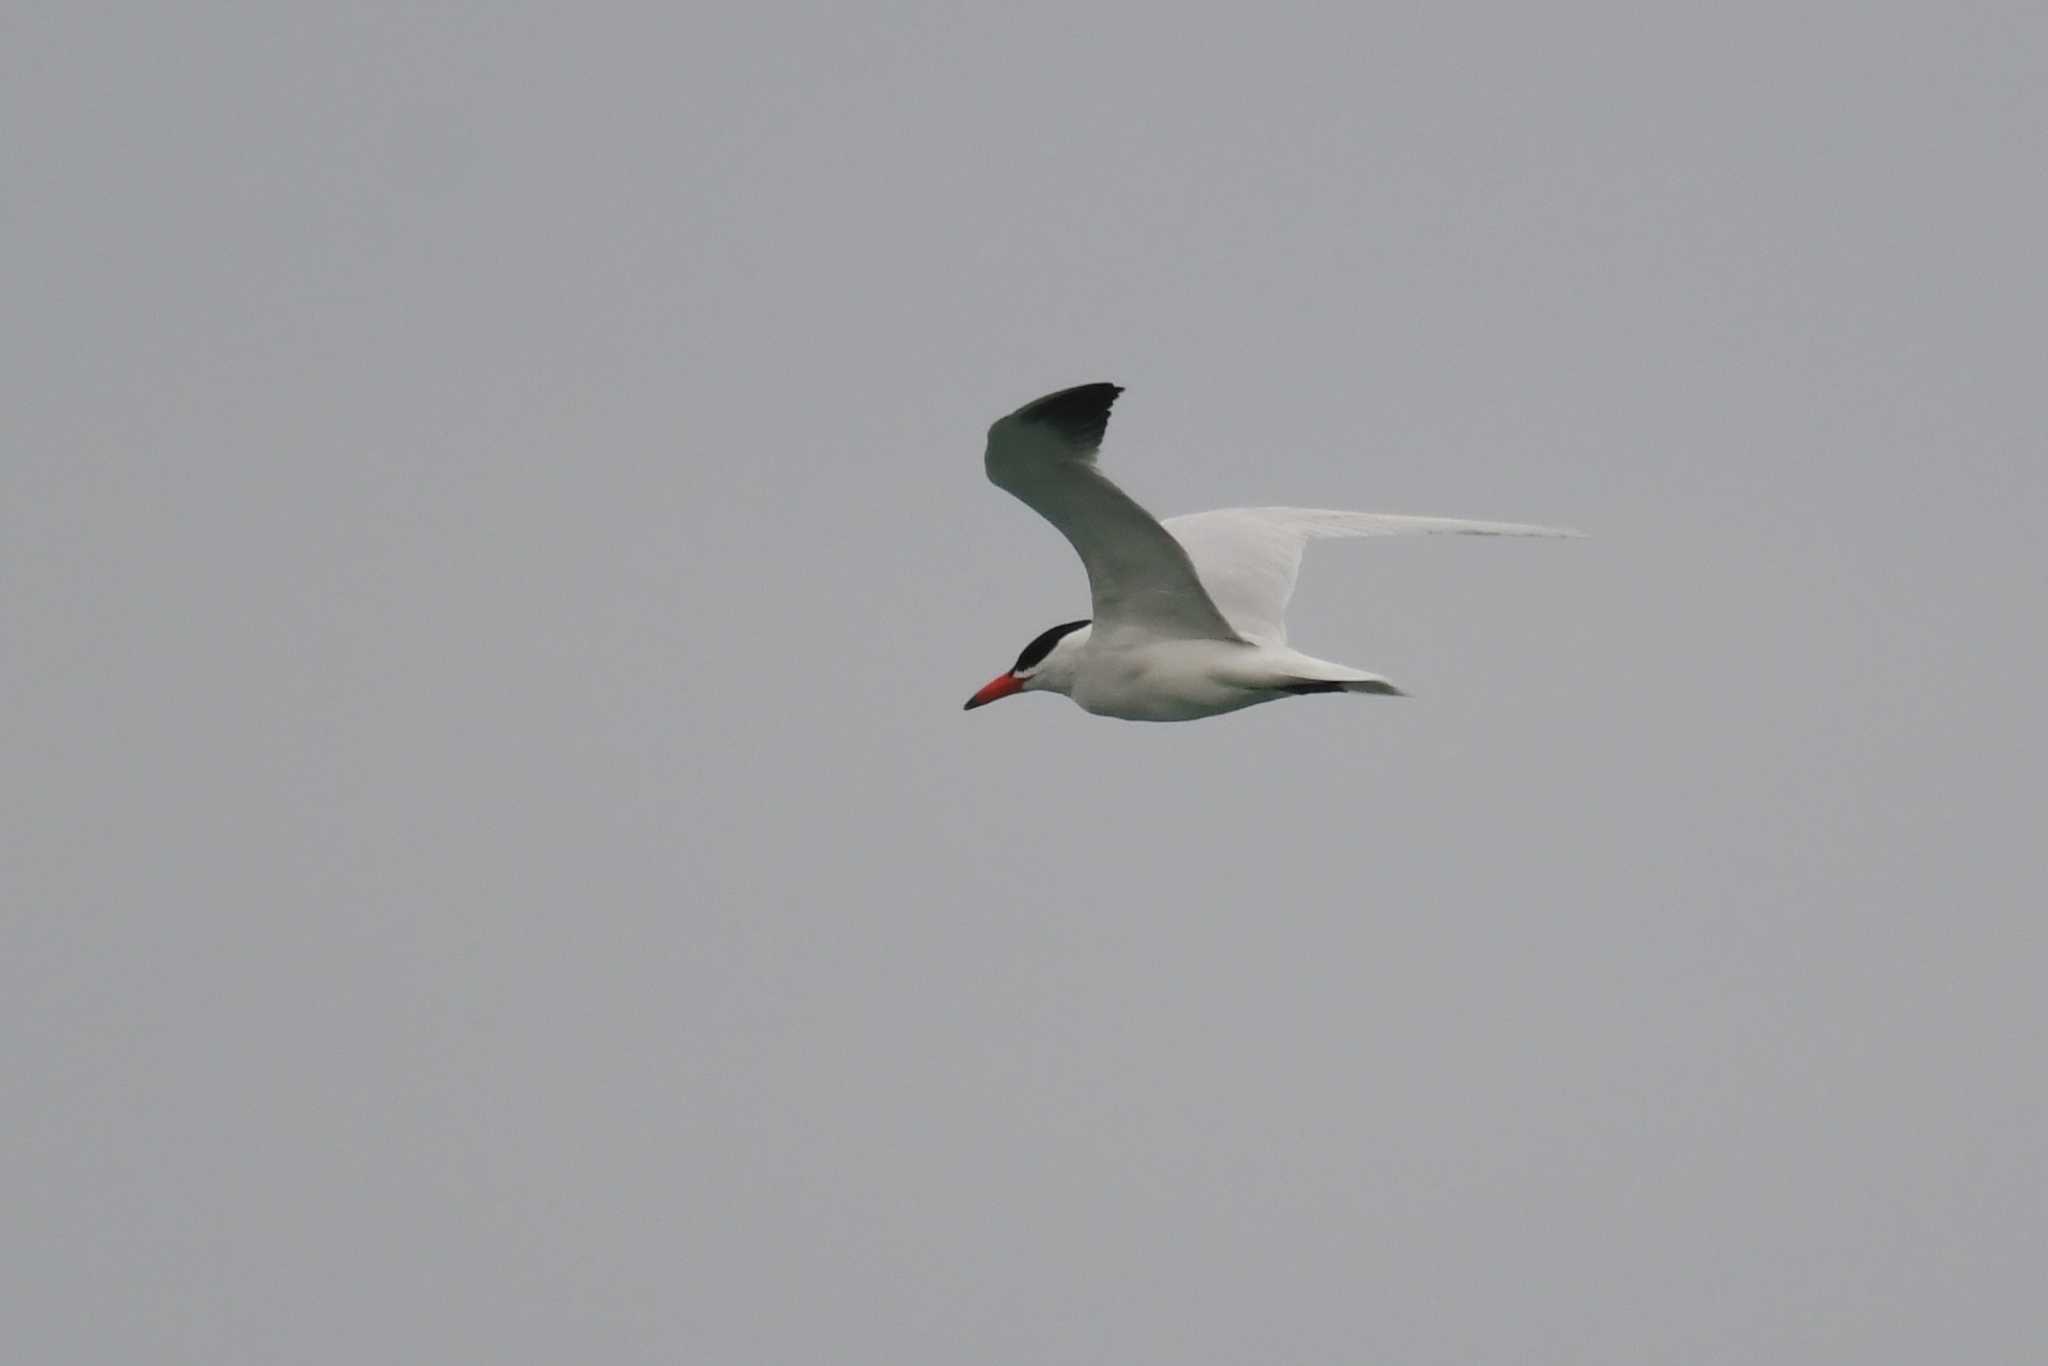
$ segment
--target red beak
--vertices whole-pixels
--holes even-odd
[[[1007,672],[994,679],[974,694],[966,703],[964,709],[971,710],[1022,691],[1024,682],[1013,674]]]

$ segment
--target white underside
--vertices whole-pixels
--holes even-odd
[[[1288,647],[1203,640],[1105,640],[1095,636],[1078,651],[1068,696],[1090,713],[1127,720],[1176,721],[1199,719],[1294,695],[1285,686],[1304,682],[1385,683],[1379,676],[1305,655]]]

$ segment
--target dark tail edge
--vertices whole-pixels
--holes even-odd
[[[1303,680],[1280,685],[1282,691],[1295,695],[1346,692],[1384,696],[1404,697],[1409,695],[1391,683],[1384,680],[1346,681]]]

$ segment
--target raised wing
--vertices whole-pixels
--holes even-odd
[[[991,481],[1045,517],[1067,538],[1082,559],[1090,581],[1095,639],[1125,629],[1178,638],[1239,640],[1205,589],[1185,549],[1160,523],[1098,470],[1097,455],[1112,404],[1123,389],[1111,383],[1093,383],[1061,391],[1032,402],[996,422],[990,429],[984,466]]]
[[[1290,508],[1233,508],[1173,517],[1162,524],[1185,549],[1211,599],[1241,638],[1266,645],[1285,642],[1284,613],[1293,592],[1304,547],[1310,539],[1421,534],[1575,537],[1579,532],[1535,525],[1385,514]]]

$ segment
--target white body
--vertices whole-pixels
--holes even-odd
[[[1099,472],[1095,457],[1118,386],[1095,383],[1049,395],[998,421],[990,430],[985,466],[992,481],[1037,510],[1066,535],[1089,570],[1093,622],[1059,638],[1042,658],[1020,662],[968,703],[970,707],[1015,691],[1044,690],[1065,693],[1088,712],[1127,720],[1172,721],[1198,719],[1301,693],[1331,691],[1397,695],[1399,690],[1378,675],[1303,654],[1287,645],[1283,616],[1309,539],[1431,533],[1567,537],[1578,533],[1533,525],[1293,508],[1236,508],[1156,520]]]
[[[1282,647],[1203,640],[1108,638],[1098,641],[1089,627],[1067,638],[1026,686],[1062,692],[1090,713],[1127,720],[1176,721],[1199,719],[1294,695],[1287,687],[1309,681],[1384,686],[1346,690],[1395,692],[1385,679]],[[1063,677],[1057,667],[1061,654],[1072,654],[1071,677]]]

